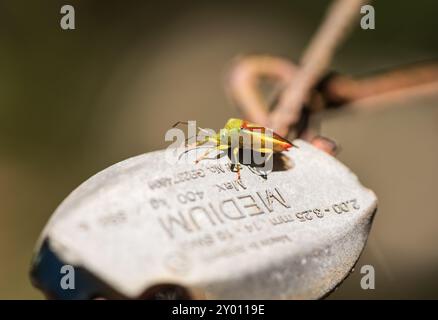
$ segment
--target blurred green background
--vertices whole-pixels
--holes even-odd
[[[77,186],[93,174],[123,159],[166,146],[163,133],[177,120],[196,119],[203,127],[220,128],[229,116],[239,116],[225,95],[223,83],[230,61],[239,54],[260,53],[280,55],[297,61],[324,13],[327,1],[46,1],[0,0],[0,299],[30,299],[44,297],[30,285],[28,273],[33,247],[40,232],[57,205]],[[438,298],[438,143],[438,94],[397,102],[394,107],[371,112],[345,111],[323,121],[322,133],[337,140],[344,150],[339,156],[379,198],[379,208],[367,246],[354,272],[330,298]],[[333,63],[334,70],[353,75],[363,74],[398,65],[437,57],[438,1],[412,1],[374,1],[376,12],[376,30],[364,31],[357,27],[351,38],[339,51]],[[62,31],[59,25],[60,7],[65,4],[73,4],[76,11],[76,31]],[[365,291],[360,288],[360,266],[371,263],[376,269],[376,289]]]

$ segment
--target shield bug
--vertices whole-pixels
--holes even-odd
[[[196,159],[195,163],[207,158],[211,151],[215,150],[219,151],[218,158],[224,151],[231,151],[232,170],[237,172],[237,179],[240,180],[240,170],[239,151],[243,150],[245,159],[245,152],[249,153],[254,152],[261,154],[265,163],[270,160],[274,153],[279,153],[284,151],[288,151],[291,147],[296,147],[293,143],[276,133],[271,129],[265,127],[245,120],[234,118],[230,118],[226,123],[219,133],[209,134],[208,130],[202,128],[198,128],[197,141],[181,154],[181,156],[185,153],[210,143],[211,147],[206,152]],[[250,156],[250,161],[243,161],[243,164],[252,164],[254,159]],[[173,127],[183,124],[188,124],[188,122],[178,121]]]

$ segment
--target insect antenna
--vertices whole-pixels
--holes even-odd
[[[177,121],[173,126],[172,124],[172,128],[174,128],[181,124],[189,125],[188,124],[188,122],[186,121]]]
[[[179,121],[177,122],[171,127],[174,128],[181,124],[188,125],[189,125],[188,121]],[[199,127],[198,125],[197,128],[198,130],[206,133],[210,133],[207,129]]]
[[[211,136],[212,134],[208,129],[202,128],[198,126],[197,125],[197,129],[201,132],[205,133],[207,136]],[[189,125],[188,121],[178,121],[171,127],[174,128],[181,124],[188,125]],[[193,135],[185,139],[185,140],[186,145],[187,143],[190,139],[194,137]],[[195,134],[195,138],[197,135],[198,134]]]

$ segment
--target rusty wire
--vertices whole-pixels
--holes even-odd
[[[345,75],[329,74],[328,69],[336,49],[349,33],[360,11],[360,7],[369,1],[363,0],[336,0],[330,7],[324,20],[310,43],[298,65],[284,58],[264,55],[260,56],[250,56],[239,58],[231,68],[228,85],[228,91],[231,97],[241,110],[244,116],[248,120],[270,127],[282,135],[287,136],[290,130],[294,129],[299,137],[312,142],[316,146],[332,154],[336,154],[336,145],[330,139],[319,137],[316,129],[309,127],[309,119],[311,115],[331,107],[340,107],[346,105],[357,108],[369,108],[387,102],[392,102],[396,99],[414,95],[438,92],[438,66],[436,62],[417,65],[401,68],[369,77],[355,79]],[[282,90],[279,95],[277,102],[270,112],[268,106],[259,89],[260,79],[267,78],[275,81]]]

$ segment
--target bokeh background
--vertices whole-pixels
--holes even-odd
[[[30,285],[28,273],[33,247],[40,232],[57,205],[77,186],[93,174],[123,159],[166,146],[163,133],[177,120],[195,119],[205,127],[220,128],[228,117],[239,115],[224,93],[224,77],[231,60],[239,54],[262,53],[284,56],[297,61],[324,13],[328,1],[67,1],[44,1],[0,0],[0,299],[39,299],[44,296]],[[396,102],[392,107],[371,112],[347,110],[323,120],[322,133],[337,140],[343,148],[339,158],[359,176],[363,184],[374,190],[379,198],[379,208],[368,243],[355,271],[330,298],[373,298],[438,298],[438,94]],[[438,3],[434,1],[374,1],[376,12],[376,31],[360,30],[358,21],[356,30],[334,59],[333,69],[347,74],[360,75],[407,63],[436,58],[438,53],[437,28]],[[73,4],[76,11],[76,31],[62,31],[59,25],[60,7],[65,4]],[[376,269],[376,289],[365,291],[360,288],[360,266],[371,263]]]

